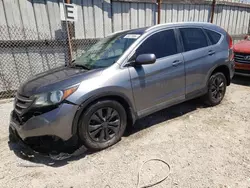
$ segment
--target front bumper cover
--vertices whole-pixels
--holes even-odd
[[[57,108],[41,115],[32,117],[23,124],[21,125],[17,122],[13,116],[13,111],[11,114],[10,122],[10,126],[23,140],[29,137],[44,136],[48,135],[52,136],[56,136],[60,138],[65,141],[69,139],[73,136],[72,134],[72,130],[73,120],[78,107],[77,105],[67,104],[68,103],[63,103]]]
[[[250,76],[250,63],[241,63],[235,62],[235,74],[238,75],[246,76]]]
[[[13,150],[16,155],[22,157],[20,158],[29,159],[34,159],[34,157],[38,158],[43,157],[48,157],[51,159],[56,161],[63,160],[73,157],[76,157],[86,153],[87,149],[83,144],[82,147],[79,143],[79,141],[77,145],[75,141],[76,141],[77,137],[72,137],[73,139],[71,140],[66,142],[68,145],[69,148],[69,143],[72,143],[70,144],[74,143],[74,146],[70,147],[70,149],[72,152],[68,152],[67,149],[68,149],[66,146],[64,150],[63,150],[56,152],[40,153],[42,152],[37,151],[32,148],[22,140],[19,136],[17,132],[10,127],[9,130],[9,146],[10,150]],[[50,164],[50,162],[47,163]]]
[[[34,155],[39,155],[48,156],[54,160],[61,160],[69,158],[73,156],[77,156],[83,153],[87,150],[86,147],[82,146],[78,139],[77,135],[73,135],[72,129],[74,117],[79,106],[71,104],[63,103],[57,108],[46,113],[31,118],[21,125],[21,124],[16,121],[13,115],[14,111],[11,114],[9,132],[9,145],[11,150],[14,150],[15,154],[17,152],[21,153],[27,157],[31,154]],[[16,147],[10,147],[14,145]],[[39,141],[43,140],[43,142]]]

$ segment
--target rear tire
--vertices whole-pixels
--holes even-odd
[[[87,108],[84,113],[83,113],[79,122],[78,133],[81,140],[86,147],[91,150],[101,150],[113,145],[119,141],[124,133],[127,123],[127,115],[125,110],[123,106],[119,102],[112,100],[102,100],[98,101]]]
[[[220,104],[224,97],[226,91],[227,83],[226,78],[224,74],[220,72],[218,72],[214,74],[210,77],[208,84],[208,91],[206,95],[205,94],[205,99],[206,103],[210,106],[215,106],[219,104]]]

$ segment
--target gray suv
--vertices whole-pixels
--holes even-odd
[[[215,25],[207,23],[175,23],[158,25],[151,27],[118,32],[114,33],[95,44],[69,66],[60,67],[40,74],[24,83],[17,92],[13,111],[11,114],[10,131],[16,135],[27,144],[33,145],[42,143],[41,140],[51,141],[50,146],[59,141],[66,142],[77,136],[79,142],[92,150],[98,150],[106,148],[119,141],[127,127],[133,125],[136,120],[165,108],[197,97],[204,96],[204,101],[211,106],[219,104],[222,100],[234,74],[234,68],[232,46],[232,38],[221,28]]]

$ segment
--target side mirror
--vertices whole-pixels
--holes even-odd
[[[250,35],[246,35],[244,38],[244,40],[249,39],[250,37]]]
[[[153,54],[140,54],[142,55],[138,55],[135,61],[134,65],[139,65],[154,64],[156,61],[156,56]]]

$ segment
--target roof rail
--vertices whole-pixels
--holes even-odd
[[[130,29],[126,29],[128,30],[120,30],[109,34],[106,36],[109,36],[120,33],[132,30]]]
[[[212,23],[206,22],[170,22],[172,23],[168,23],[158,24],[148,28],[146,31],[146,32],[154,29],[164,27],[165,26],[176,25],[185,24],[183,23],[187,24],[189,23],[190,24],[208,24],[208,25]]]

